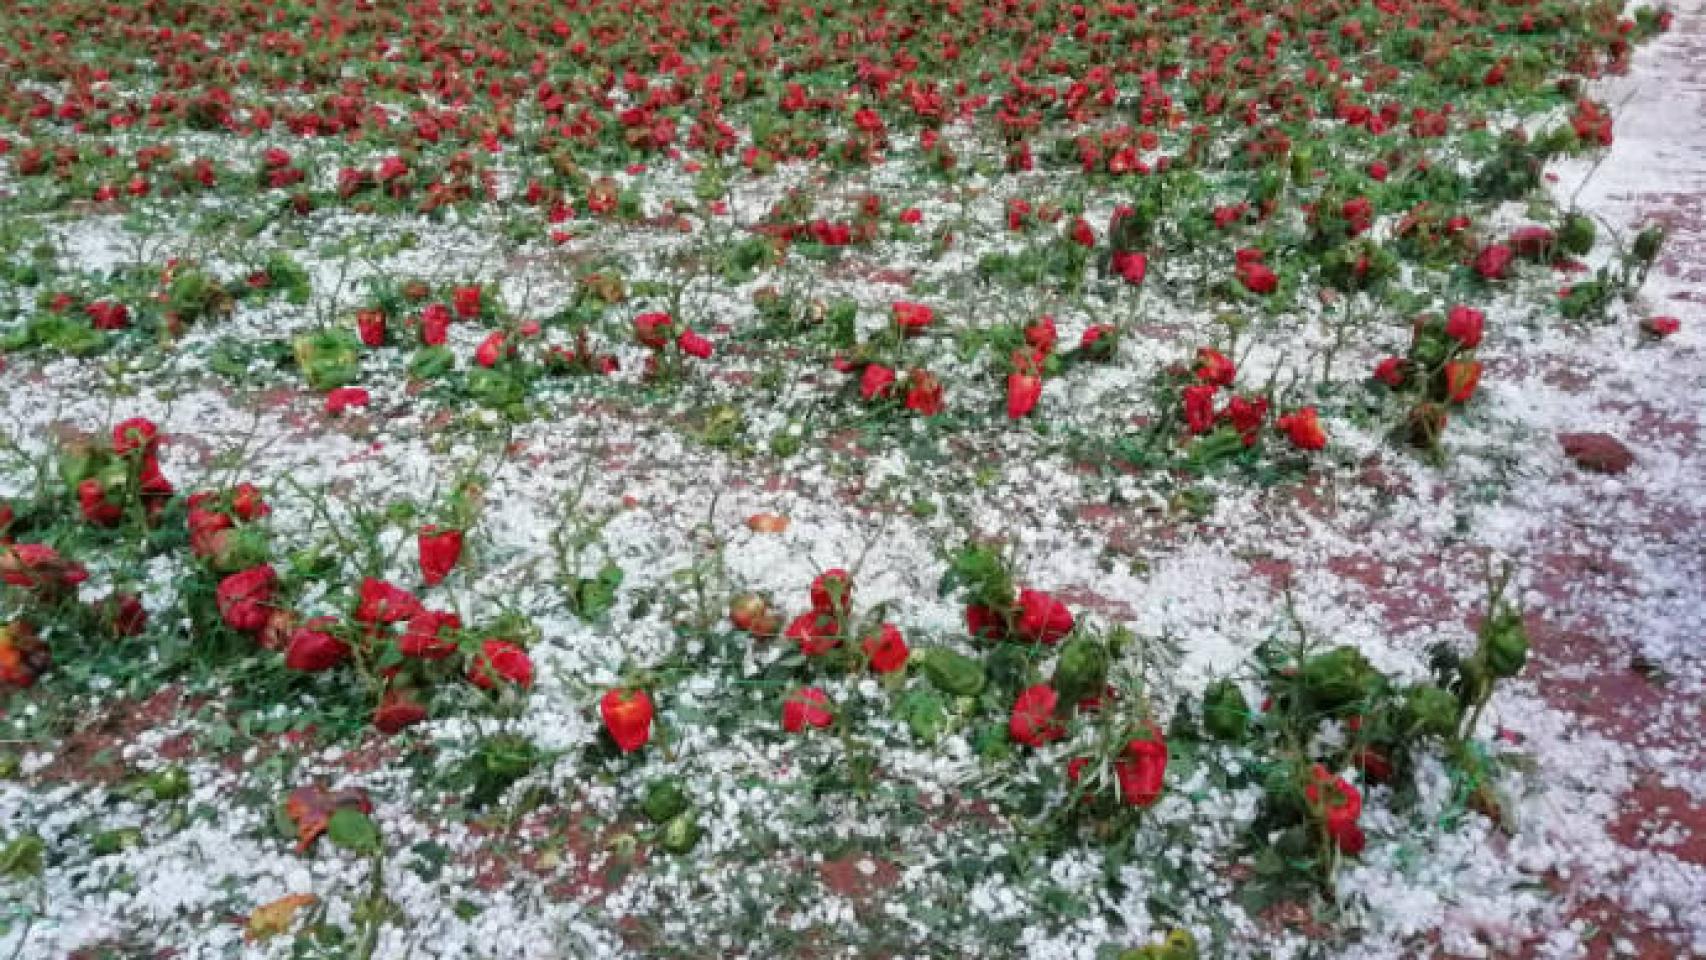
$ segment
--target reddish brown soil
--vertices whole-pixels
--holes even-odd
[[[194,711],[205,701],[186,700],[178,687],[166,687],[142,701],[122,701],[115,703],[74,730],[58,742],[51,762],[35,775],[40,781],[110,785],[120,781],[129,773],[122,761],[122,749],[148,731],[171,723],[180,711]],[[187,756],[189,745],[174,738],[166,742],[167,758]]]

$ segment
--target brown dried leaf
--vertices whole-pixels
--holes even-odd
[[[302,854],[327,828],[332,814],[342,807],[350,807],[370,814],[373,808],[371,801],[363,790],[349,789],[332,792],[318,785],[297,787],[286,796],[285,813],[296,826],[298,838],[297,852]]]
[[[790,521],[787,517],[770,513],[761,513],[750,516],[746,521],[748,526],[753,532],[768,534],[782,533],[788,528]]]
[[[244,938],[251,943],[263,941],[288,931],[299,911],[318,902],[317,896],[306,893],[289,894],[257,908],[249,916]]]

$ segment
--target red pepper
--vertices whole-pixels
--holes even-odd
[[[273,588],[278,576],[271,566],[263,564],[225,577],[216,588],[217,605],[223,619],[233,629],[245,632],[256,632],[265,627],[272,611]]]
[[[426,707],[419,703],[409,690],[393,689],[385,693],[373,716],[373,723],[376,728],[387,735],[392,735],[407,727],[424,721],[429,716]]]
[[[825,728],[833,722],[833,715],[827,694],[818,687],[803,687],[796,691],[784,702],[782,712],[782,723],[784,730],[790,733],[798,733],[806,727]]]
[[[1133,739],[1128,742],[1122,758],[1114,764],[1120,788],[1121,801],[1124,805],[1146,807],[1153,805],[1162,795],[1168,758],[1168,749],[1160,730],[1151,725],[1148,738]]]
[[[1015,629],[1018,634],[1028,640],[1052,645],[1070,633],[1075,624],[1075,618],[1068,608],[1051,594],[1033,589],[1021,589],[1018,600],[1018,616]]]
[[[533,679],[533,664],[523,648],[511,641],[500,639],[487,639],[482,642],[480,653],[469,666],[468,678],[475,686],[488,690],[494,688],[499,681],[505,681],[523,688],[531,687]]]
[[[1048,684],[1037,684],[1022,691],[1016,700],[1010,716],[1009,735],[1014,741],[1033,747],[1039,747],[1048,742],[1062,738],[1065,734],[1065,730],[1054,717],[1058,701],[1058,693]]]
[[[285,664],[288,669],[307,672],[316,672],[329,669],[339,664],[350,655],[350,648],[343,642],[325,631],[325,628],[335,623],[336,619],[332,617],[317,617],[293,631],[285,651]]]
[[[458,530],[441,530],[433,525],[427,525],[420,530],[417,540],[420,567],[427,585],[434,586],[443,581],[459,560],[463,545],[463,533]]]
[[[603,696],[600,705],[601,716],[607,730],[622,752],[632,752],[644,746],[650,739],[654,708],[650,697],[644,690],[617,688],[609,691]]]

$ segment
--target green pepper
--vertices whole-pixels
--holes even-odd
[[[1189,463],[1194,467],[1201,468],[1223,462],[1243,453],[1247,448],[1239,432],[1229,426],[1223,426],[1197,438],[1190,446],[1187,455]]]
[[[1100,693],[1105,685],[1109,666],[1109,657],[1106,647],[1096,638],[1081,636],[1070,641],[1062,648],[1056,667],[1052,685],[1065,703],[1074,704],[1088,696]]]
[[[1653,226],[1642,230],[1635,238],[1632,245],[1632,253],[1635,260],[1642,263],[1651,263],[1656,257],[1663,244],[1666,237],[1666,232],[1662,226]]]
[[[1514,677],[1521,671],[1526,662],[1529,646],[1525,628],[1520,614],[1510,610],[1505,610],[1491,618],[1483,630],[1483,637],[1487,658],[1487,664],[1495,676],[1506,678]]]
[[[648,787],[641,803],[642,812],[655,823],[664,823],[682,815],[688,811],[690,804],[689,799],[677,781],[669,778],[652,782]]]
[[[1592,219],[1583,215],[1572,213],[1565,220],[1558,237],[1559,246],[1568,253],[1580,256],[1589,253],[1596,240],[1596,227]]]
[[[1461,713],[1461,707],[1457,699],[1447,691],[1432,684],[1421,684],[1409,689],[1405,698],[1403,710],[1407,724],[1419,733],[1447,737],[1452,735],[1457,729]]]
[[[1382,677],[1356,648],[1342,646],[1310,658],[1303,664],[1298,676],[1304,691],[1317,706],[1329,710],[1344,707],[1375,692]]]
[[[666,850],[672,853],[682,854],[691,851],[699,840],[702,834],[694,816],[691,812],[684,812],[671,819],[665,826],[660,837],[660,844]]]
[[[924,674],[934,686],[945,693],[961,697],[974,697],[982,692],[987,680],[986,672],[979,661],[944,647],[936,647],[921,652],[919,661]]]
[[[1228,678],[1213,683],[1205,692],[1203,711],[1203,727],[1213,737],[1223,740],[1238,740],[1243,738],[1247,731],[1251,713],[1248,703],[1240,687]]]
[[[926,743],[934,742],[946,728],[948,719],[946,707],[939,694],[926,688],[911,690],[897,703],[897,711],[906,723],[915,738]]]

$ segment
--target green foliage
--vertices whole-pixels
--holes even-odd
[[[299,371],[303,374],[311,389],[325,391],[353,383],[359,376],[361,371],[361,346],[352,333],[342,329],[331,329],[298,336],[293,341],[293,351]]]
[[[571,609],[578,616],[586,620],[597,620],[603,618],[614,605],[618,590],[624,579],[624,574],[621,568],[612,562],[606,562],[595,576],[588,578],[573,578],[567,595]]]
[[[327,823],[326,835],[336,846],[357,854],[370,854],[378,852],[381,846],[379,829],[370,816],[355,807],[343,806],[333,811]]]
[[[43,858],[46,847],[42,837],[33,833],[25,833],[14,837],[0,849],[0,877],[17,878],[39,876],[43,869]]]

